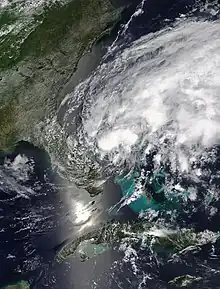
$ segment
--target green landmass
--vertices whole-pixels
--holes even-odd
[[[19,282],[14,284],[10,284],[2,288],[3,289],[30,289],[30,286],[28,282],[21,280],[23,281],[19,281]]]
[[[167,256],[167,258],[176,258],[179,256],[183,257],[188,252],[197,252],[204,245],[211,242],[215,242],[219,237],[219,232],[213,235],[211,232],[207,231],[195,233],[195,231],[190,229],[175,230],[175,231],[154,226],[153,222],[149,223],[146,221],[141,220],[137,221],[123,223],[111,221],[105,224],[99,228],[95,229],[76,238],[66,244],[57,252],[56,259],[57,262],[61,262],[72,256],[75,257],[79,247],[83,244],[91,244],[95,247],[99,245],[102,247],[105,243],[105,247],[112,248],[118,244],[122,244],[123,241],[128,242],[131,244],[140,241],[144,239],[147,246],[152,246],[154,252]],[[85,253],[87,250],[85,247]]]
[[[73,0],[64,4],[58,2],[44,7],[42,12],[34,14],[25,25],[24,28],[15,33],[14,29],[9,33],[0,37],[0,69],[7,69],[15,65],[29,56],[41,57],[51,52],[58,51],[61,41],[66,37],[68,33],[74,33],[79,38],[73,40],[81,42],[85,49],[85,45],[91,40],[92,41],[102,33],[102,20],[99,12],[106,13],[106,19],[104,19],[105,29],[111,28],[114,21],[114,15],[112,19],[107,15],[110,11],[114,12],[116,9],[106,0]],[[1,13],[0,18],[0,27],[11,25],[17,21],[25,23],[25,15],[11,11],[6,10]],[[85,31],[81,31],[80,27],[83,22]],[[88,28],[92,30],[90,35],[86,34]],[[95,26],[99,26],[100,30],[99,29]]]
[[[12,146],[10,145],[16,142],[16,136],[17,132],[14,125],[16,113],[16,107],[13,102],[12,100],[5,105],[1,107],[0,108],[0,117],[1,121],[0,122],[0,138],[2,141],[2,147],[6,147],[5,148]]]
[[[173,280],[169,281],[169,284],[174,285],[174,286],[179,288],[186,287],[193,284],[194,283],[199,281],[203,279],[200,277],[193,276],[186,274],[188,275],[184,275],[180,276],[174,278]]]
[[[108,33],[119,19],[123,8],[115,8],[109,0],[67,0],[61,4],[57,2],[48,4],[41,10],[37,9],[28,14],[16,10],[16,2],[9,8],[0,9],[0,150],[9,150],[18,140],[27,140],[47,150],[55,155],[62,155],[65,147],[63,140],[67,136],[62,134],[62,127],[52,121],[62,100],[61,91],[65,85],[77,69],[78,62],[81,58],[101,36]],[[51,126],[45,133],[45,122],[54,124],[58,131],[57,136],[45,138],[53,132]]]

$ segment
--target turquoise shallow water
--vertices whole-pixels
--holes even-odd
[[[97,247],[89,245],[84,250],[88,249],[86,253],[92,255],[97,253],[97,257],[81,263],[77,260],[70,259],[62,264],[54,264],[53,266],[45,265],[45,272],[34,272],[36,280],[30,278],[34,288],[65,288],[88,289],[108,288],[112,289],[121,288],[147,288],[173,288],[169,282],[174,278],[185,275],[194,276],[200,280],[201,275],[204,279],[204,282],[200,281],[199,285],[188,286],[188,288],[202,288],[206,281],[207,288],[216,288],[220,285],[219,264],[220,255],[219,242],[216,244],[211,239],[210,244],[202,246],[201,254],[190,252],[184,255],[180,253],[178,258],[169,259],[167,254],[157,263],[156,253],[152,254],[147,246],[143,249],[139,244],[131,245],[124,249],[125,261],[116,263],[114,259],[121,259],[113,252],[105,250],[105,244],[96,251]],[[182,191],[182,198],[178,190],[169,191],[166,182],[167,171],[159,170],[144,178],[142,183],[143,193],[139,198],[129,204],[130,209],[137,214],[153,209],[158,212],[163,212],[181,209],[183,196],[187,197],[191,193],[187,191]],[[198,195],[197,205],[188,200],[188,209],[185,216],[185,225],[191,228],[197,223],[201,230],[210,229],[215,230],[219,229],[218,223],[219,217],[219,213],[214,216],[208,213],[209,206],[205,206],[205,201]],[[51,209],[45,208],[46,219],[41,219],[35,214],[31,214],[33,220],[45,224],[45,229],[40,246],[36,242],[39,238],[40,231],[36,233],[31,231],[30,234],[35,245],[40,247],[40,253],[43,257],[45,252],[49,252],[49,256],[44,259],[50,264],[54,253],[52,243],[46,246],[45,245],[44,239],[48,239],[50,219],[47,215],[52,212],[56,217],[64,223],[66,220],[61,213],[57,215],[59,209],[55,207]],[[115,181],[121,187],[121,197],[125,201],[131,197],[138,187],[140,174],[139,169],[126,176],[118,176]],[[27,206],[27,210],[34,210],[33,201],[26,199],[20,203],[21,216],[26,216],[25,205]],[[16,211],[17,208],[9,198],[7,206],[11,209],[10,222],[14,225],[14,215],[21,218]],[[7,252],[11,254],[7,260],[7,265],[17,261],[12,256],[11,246],[7,246]],[[38,196],[34,196],[41,212],[44,203]],[[111,188],[109,191],[110,199],[117,192]],[[53,202],[55,201],[54,192],[47,192]],[[149,27],[149,25],[146,21],[146,15],[143,15],[142,21]],[[214,165],[208,168],[215,176]],[[44,269],[40,259],[37,268]],[[55,237],[51,232],[51,238],[55,243]],[[31,266],[37,262],[34,259],[29,265]],[[32,254],[32,247],[29,247],[28,253]],[[12,274],[9,274],[8,278],[11,283]],[[215,207],[219,208],[219,202],[216,201]],[[193,215],[193,208],[198,210]],[[137,32],[137,24],[133,29]],[[17,240],[19,247],[22,242]],[[180,228],[182,223],[176,223]],[[208,183],[207,177],[203,182]],[[3,240],[5,247],[8,243]],[[36,190],[40,184],[36,183]],[[29,244],[25,244],[24,251]],[[216,171],[220,167],[216,165]],[[213,176],[209,183],[213,182]],[[209,231],[207,238],[211,236]],[[21,230],[18,235],[23,234]],[[66,232],[65,236],[70,237]],[[26,231],[29,235],[29,229]],[[6,240],[8,237],[4,234]],[[189,244],[193,247],[193,243]],[[6,282],[7,280],[0,280]],[[147,286],[145,282],[147,279]]]
[[[162,168],[158,171],[151,174],[153,175],[146,177],[144,180],[143,179],[140,186],[139,174],[137,171],[125,176],[119,176],[115,178],[116,183],[120,186],[121,189],[122,199],[129,201],[127,203],[131,210],[137,214],[150,210],[161,211],[181,209],[181,203],[184,198],[188,198],[191,192],[187,190],[181,191],[181,195],[176,188],[169,192],[166,186],[166,174]],[[128,200],[133,197],[132,201]],[[134,196],[137,192],[136,197]]]
[[[159,204],[156,203],[153,199],[154,198],[148,198],[146,195],[142,194],[134,201],[129,204],[129,207],[136,213],[140,213],[141,211],[145,211],[148,209],[153,209],[158,210],[159,208]],[[132,196],[136,188],[136,181],[135,181],[137,173],[135,172],[128,177],[127,176],[123,177],[124,176],[118,177],[116,179],[116,183],[118,183],[119,184],[121,189],[122,195],[124,198],[128,198]]]

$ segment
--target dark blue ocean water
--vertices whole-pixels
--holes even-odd
[[[117,260],[121,259],[121,254],[115,251],[109,251],[97,257],[84,262],[72,259],[61,264],[54,262],[55,254],[60,245],[75,235],[77,231],[68,217],[69,213],[68,201],[66,197],[66,184],[51,168],[50,160],[46,152],[26,142],[21,142],[16,146],[14,151],[10,153],[1,153],[0,159],[0,287],[16,282],[22,279],[28,280],[33,288],[55,288],[59,289],[104,288],[114,289],[121,288],[138,288],[139,277],[133,274],[133,268],[128,264],[111,266]],[[144,11],[140,16],[134,17],[125,31],[125,26],[136,9],[137,2],[124,12],[121,22],[114,29],[108,40],[105,39],[103,49],[118,37],[116,43],[121,49],[145,34],[159,30],[165,25],[170,24],[181,14],[189,13],[197,2],[188,0],[179,1],[169,0],[147,0],[137,5],[143,5]],[[137,262],[144,272],[151,272],[159,277],[157,283],[153,280],[148,280],[147,287],[143,284],[142,288],[174,288],[166,283],[176,276],[186,274],[206,274],[203,267],[198,265],[198,257],[201,263],[218,269],[218,258],[210,260],[209,253],[212,247],[207,245],[199,255],[195,257],[187,256],[185,260],[176,264],[165,263],[162,267],[158,264],[149,265],[149,259],[146,252],[142,252],[142,258]],[[120,197],[120,188],[109,179],[102,198],[102,221],[112,217],[123,221],[137,218],[128,207],[119,215],[108,215],[107,209],[119,201]],[[29,180],[23,180],[11,175],[4,165],[6,161],[13,162],[18,155],[24,155],[33,166],[34,170],[29,173]],[[212,219],[208,219],[206,214],[202,208],[189,218],[185,215],[187,225],[195,223],[198,229],[208,229],[218,230],[218,214]],[[215,274],[203,288],[216,288],[220,286],[219,273]],[[106,59],[110,61],[111,55]]]
[[[71,210],[68,197],[69,191],[65,181],[60,178],[56,173],[52,171],[49,156],[45,151],[36,147],[26,142],[20,142],[15,148],[13,152],[3,153],[0,154],[0,190],[1,194],[0,203],[0,254],[1,258],[0,269],[0,287],[16,282],[22,279],[27,280],[32,284],[33,288],[43,288],[46,286],[51,286],[48,288],[85,288],[94,277],[94,265],[98,275],[108,269],[118,257],[118,253],[114,252],[107,252],[97,260],[90,260],[86,263],[82,263],[78,260],[70,260],[70,262],[59,264],[54,261],[55,255],[62,245],[70,239],[77,236],[78,228],[71,221],[69,217]],[[94,209],[93,218],[97,213],[100,222],[113,218],[124,220],[133,219],[135,216],[129,208],[125,208],[119,215],[108,214],[108,209],[120,200],[120,189],[110,179],[105,186],[101,204],[97,210],[94,198],[90,198],[94,203]],[[20,155],[25,159],[32,169],[28,173],[28,179],[21,179],[25,172],[21,171],[17,176],[15,172],[19,171],[17,167],[15,171],[10,167]],[[71,193],[74,194],[74,187]],[[87,278],[84,276],[86,271]]]

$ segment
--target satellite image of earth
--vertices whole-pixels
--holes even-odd
[[[11,289],[130,289],[220,288],[220,50],[220,2],[212,0],[13,0],[0,0],[0,288]]]

